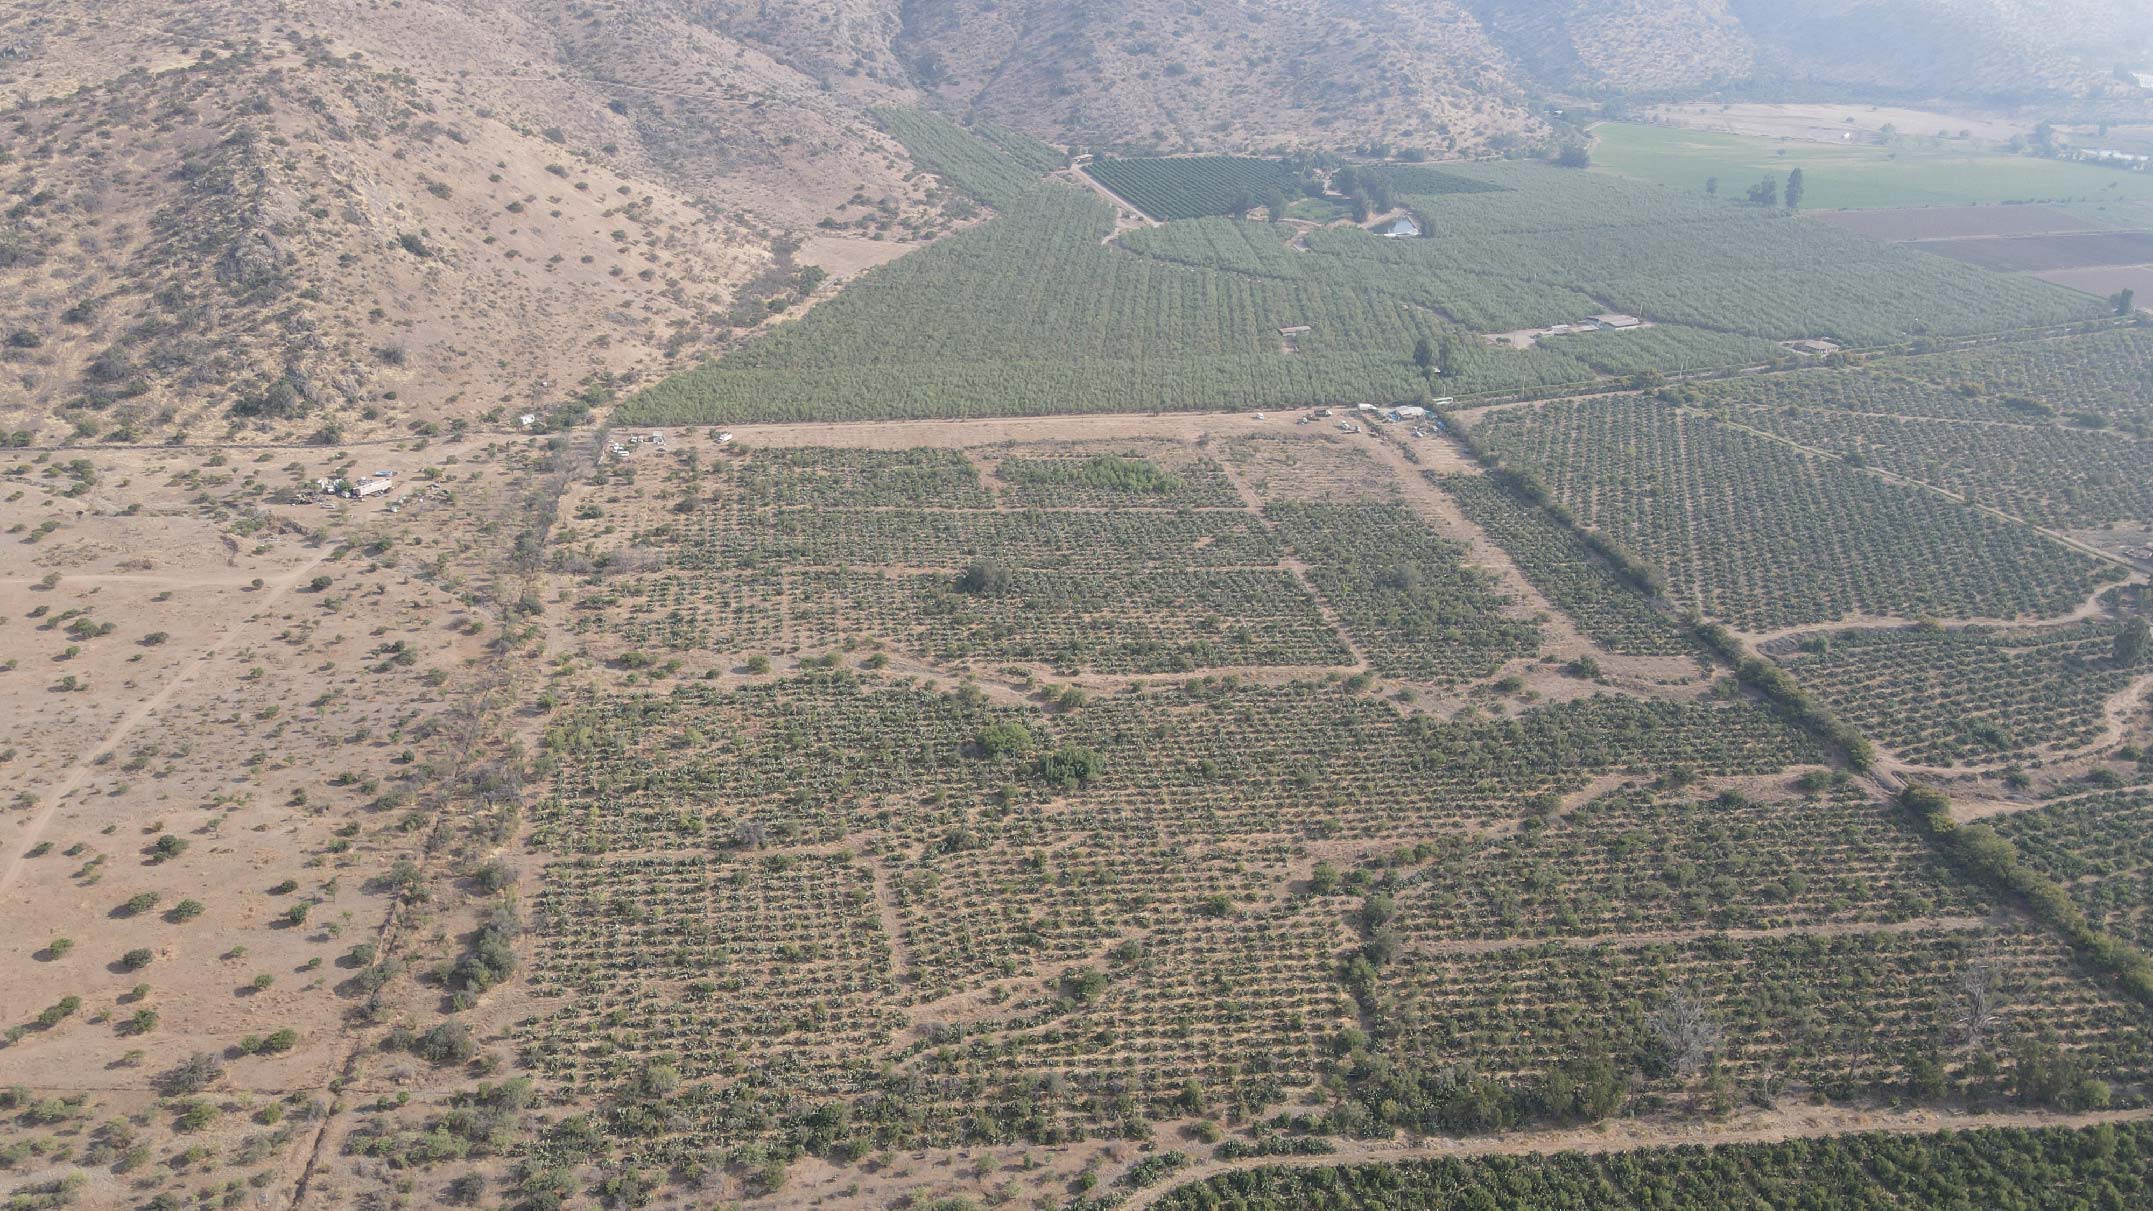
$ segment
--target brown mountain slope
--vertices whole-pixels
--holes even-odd
[[[591,375],[656,374],[725,345],[799,287],[788,248],[853,197],[873,201],[875,226],[933,231],[943,222],[923,204],[931,189],[848,97],[692,19],[693,5],[407,4],[200,4],[173,15],[150,3],[87,7],[46,1],[0,15],[0,94],[13,94],[0,179],[0,432],[59,438],[203,439],[232,429],[353,439],[482,417],[502,422],[563,404]]]
[[[2106,48],[2143,36],[2153,23],[2146,6],[2113,0],[1806,0],[1797,8],[1761,0],[1730,0],[1729,5],[1758,44],[1758,77],[1767,84],[1826,84],[1890,95],[1929,95],[2013,99],[2053,95],[2080,95],[2101,89],[2116,62]]]
[[[1482,150],[1493,140],[1541,133],[1511,80],[1507,60],[1468,13],[1446,0],[1432,2],[1295,0],[1257,5],[1168,3],[1157,0],[915,0],[907,6],[903,49],[920,82],[944,102],[1055,141],[1181,150],[1227,146],[1348,146],[1373,141],[1398,141],[1437,151]]]
[[[1556,88],[1581,91],[1676,92],[1712,87],[1747,76],[1755,67],[1755,43],[1742,24],[1719,0],[1692,3],[1661,0],[1477,0],[1475,13],[1525,73]]]

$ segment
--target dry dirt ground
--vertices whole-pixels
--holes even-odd
[[[494,555],[518,528],[534,467],[528,448],[416,443],[357,451],[155,450],[13,455],[0,464],[9,532],[0,546],[0,713],[7,799],[0,813],[0,1019],[0,1084],[26,1086],[53,1103],[52,1127],[27,1135],[47,1157],[107,1154],[81,1206],[132,1206],[162,1186],[263,1174],[264,1190],[293,1184],[312,1126],[350,1052],[359,948],[380,942],[393,905],[418,879],[384,881],[403,862],[439,865],[427,851],[445,814],[469,809],[460,781],[490,750],[471,725],[495,664]],[[292,488],[321,475],[397,469],[403,489],[362,503],[294,504]],[[172,1068],[198,1052],[222,1068],[198,1121],[174,1128],[184,1105],[160,1097]],[[436,899],[406,915],[417,950],[457,927],[453,878]]]
[[[1841,132],[1854,131],[1858,137],[1878,135],[1888,125],[1907,137],[1958,137],[1962,131],[1979,141],[2000,142],[2032,132],[2033,122],[2007,113],[1971,109],[1936,110],[1853,104],[1792,104],[1758,103],[1724,104],[1686,103],[1656,107],[1649,111],[1654,120],[1695,129],[1764,137],[1809,139],[1838,143]]]

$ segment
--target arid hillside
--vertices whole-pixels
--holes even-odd
[[[609,13],[554,4],[241,4],[195,5],[174,19],[159,5],[22,5],[0,20],[0,90],[11,97],[0,156],[0,431],[39,440],[369,436],[455,422],[513,424],[519,415],[571,412],[622,376],[650,376],[723,348],[740,333],[813,290],[822,267],[840,275],[947,224],[925,206],[931,189],[860,110],[895,94],[875,86],[852,98],[658,4]],[[869,222],[798,248],[820,219],[865,212]]]
[[[1541,149],[1551,135],[1534,97],[1564,90],[1674,95],[1744,83],[1792,91],[2083,94],[2122,87],[2092,46],[2140,40],[2145,19],[2108,0],[2034,8],[2017,0],[1811,0],[1798,11],[1739,0],[1540,5],[1504,0],[1288,0],[1251,6],[1133,0],[801,0],[404,0],[213,0],[177,7],[138,1],[23,0],[0,15],[0,433],[18,442],[365,439],[460,423],[502,429],[578,417],[616,392],[716,355],[852,275],[975,219],[980,208],[911,160],[872,116],[879,107],[918,107],[995,123],[1068,147],[1151,151],[1399,148],[1445,158]]]
[[[1540,133],[1505,56],[1471,15],[1458,4],[1305,0],[1255,6],[1127,0],[1085,4],[1066,0],[927,0],[906,6],[908,21],[900,44],[922,87],[944,101],[1049,139],[1177,150],[1222,146],[1349,146],[1389,141],[1447,154],[1476,151]]]

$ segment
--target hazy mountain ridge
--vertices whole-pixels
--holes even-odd
[[[1631,0],[1593,5],[1576,0],[1473,0],[1474,12],[1525,72],[1550,88],[1613,94],[1671,94],[1738,84],[1796,95],[1843,91],[1878,96],[2006,100],[2095,95],[2114,87],[2113,68],[2153,37],[2153,11],[2116,0],[1815,0]]]

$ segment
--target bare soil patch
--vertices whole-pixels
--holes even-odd
[[[1756,103],[1728,105],[1673,104],[1650,111],[1654,120],[1689,128],[1763,137],[1807,139],[1823,142],[1842,143],[1849,132],[1859,138],[1880,136],[1887,126],[1904,135],[1957,137],[1962,131],[1977,140],[2002,141],[2031,130],[2029,124],[2004,113],[1971,109],[1949,111],[1854,104],[1784,104]]]
[[[2094,267],[2140,265],[2153,262],[2153,233],[2121,232],[2088,232],[2004,237],[1913,241],[1913,247],[1985,268],[2004,271],[2067,270]]]
[[[1818,212],[1809,218],[1887,242],[1986,237],[2024,236],[2087,231],[2094,226],[2083,218],[2054,207],[2038,205],[1973,205]]]
[[[2107,298],[2125,289],[2134,291],[2140,311],[2153,311],[2153,265],[2137,265],[2048,270],[2037,272],[2033,275],[2043,280]]]

